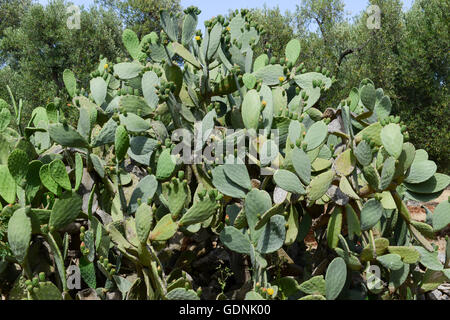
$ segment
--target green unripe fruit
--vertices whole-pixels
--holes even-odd
[[[38,277],[34,277],[32,280],[32,285],[35,287],[39,285],[39,279]]]
[[[42,272],[40,273],[39,274],[39,280],[43,282],[45,281],[45,274],[46,273]]]

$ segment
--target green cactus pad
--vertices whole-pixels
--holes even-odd
[[[440,261],[438,257],[438,251],[432,252],[427,251],[426,249],[420,246],[415,246],[414,248],[419,252],[420,256],[420,263],[430,270],[438,271],[442,271],[443,270],[443,266]]]
[[[102,128],[99,133],[95,136],[92,142],[92,146],[94,147],[98,147],[103,145],[108,144],[114,143],[116,128],[117,130],[117,123],[111,118]]]
[[[259,94],[256,90],[249,90],[245,96],[242,105],[242,117],[244,124],[247,129],[252,129],[257,130],[259,125],[259,118],[261,111],[261,102]]]
[[[74,128],[69,125],[65,125],[60,123],[56,123],[54,124],[50,124],[48,129],[50,136],[54,141],[63,146],[67,147],[71,147],[88,148],[89,145],[85,138],[78,133]]]
[[[149,175],[140,180],[134,189],[129,202],[129,210],[132,214],[136,211],[139,206],[138,199],[145,202],[150,198],[154,198],[153,197],[158,187],[158,183],[154,175]]]
[[[215,198],[216,196],[212,194],[208,194],[202,199],[198,201],[193,203],[192,207],[188,209],[188,211],[184,214],[179,223],[180,226],[187,226],[195,224],[206,221],[208,219],[215,213],[219,206]]]
[[[71,192],[66,192],[61,198],[57,200],[53,206],[49,222],[49,227],[58,230],[66,226],[72,222],[77,218],[81,211],[82,205],[82,200],[80,196],[76,194]]]
[[[142,80],[141,87],[142,85],[142,90],[145,101],[151,109],[156,109],[158,105],[159,100],[155,86],[160,85],[160,81],[158,77],[155,72],[151,71],[149,71],[143,74]]]
[[[290,205],[289,212],[289,214],[287,222],[287,226],[285,243],[284,244],[288,246],[293,244],[296,240],[299,232],[299,215],[297,210],[294,205]]]
[[[117,161],[119,162],[123,161],[129,147],[129,138],[128,133],[125,127],[121,125],[117,127],[115,135],[115,150]]]
[[[351,198],[356,200],[360,199],[358,195],[353,189],[353,188],[348,179],[344,176],[340,178],[339,189],[345,194]]]
[[[169,239],[175,234],[178,229],[178,225],[172,219],[171,215],[167,214],[162,218],[158,222],[155,227],[150,233],[150,240],[153,241],[164,241]]]
[[[167,293],[166,298],[169,300],[200,300],[200,299],[196,292],[192,290],[187,290],[183,288],[176,288]]]
[[[371,163],[372,159],[372,151],[369,144],[364,140],[362,140],[354,150],[354,154],[359,163],[363,166],[367,166]]]
[[[337,247],[333,250],[335,250],[339,257],[341,257],[345,262],[349,269],[355,271],[359,271],[362,269],[362,265],[358,258],[352,253],[348,251],[346,251],[338,247]]]
[[[40,282],[37,288],[30,293],[30,296],[32,300],[63,300],[62,295],[58,288],[52,283],[50,282]]]
[[[361,101],[366,108],[370,110],[373,110],[375,106],[376,100],[376,92],[375,88],[372,84],[368,84],[363,86],[360,90],[360,95]]]
[[[391,123],[382,129],[380,135],[383,146],[388,153],[397,160],[399,158],[402,151],[403,145],[403,137],[400,126],[396,124]]]
[[[126,80],[134,78],[138,76],[141,71],[143,67],[138,63],[122,62],[124,63],[115,64],[114,67],[114,74],[118,76],[121,79]]]
[[[271,217],[269,222],[265,226],[262,231],[257,244],[256,250],[263,254],[268,254],[276,251],[282,247],[284,243],[286,237],[285,218],[281,215],[276,215]]]
[[[313,179],[307,188],[307,192],[308,198],[311,201],[315,201],[321,198],[328,190],[334,178],[334,171],[330,170],[319,175]]]
[[[125,29],[123,32],[122,37],[122,41],[125,47],[130,55],[133,59],[138,60],[141,53],[140,43],[138,37],[135,32],[129,29]]]
[[[247,73],[243,75],[243,80],[244,84],[249,90],[254,89],[255,86],[257,81],[256,77],[252,74],[249,74]]]
[[[450,177],[444,174],[436,173],[435,175],[426,181],[418,184],[404,183],[405,187],[410,191],[417,193],[424,194],[429,194],[439,192],[445,189],[450,183]]]
[[[19,149],[15,149],[15,150],[11,152],[8,158],[8,168],[11,175],[19,186],[24,183],[28,170],[29,159],[27,153]]]
[[[404,264],[400,255],[396,254],[387,254],[376,258],[378,259],[376,260],[386,268],[392,270],[398,270],[402,268]]]
[[[324,277],[321,275],[317,276],[315,276],[304,282],[300,284],[299,289],[304,293],[310,295],[319,295],[324,296],[326,293],[326,283]]]
[[[384,210],[381,204],[381,202],[375,199],[371,199],[365,203],[361,211],[361,227],[362,231],[371,229],[381,218]]]
[[[258,215],[262,215],[269,210],[272,206],[272,201],[270,195],[265,191],[256,189],[252,189],[246,196],[244,209],[248,224],[251,229],[255,229],[256,226],[259,220]],[[252,240],[256,240],[253,237]]]
[[[10,111],[6,108],[2,108],[0,111],[0,132],[2,132],[7,128],[9,124],[11,119],[11,115]]]
[[[256,58],[254,62],[253,69],[254,72],[256,72],[261,69],[268,65],[269,61],[269,59],[267,55],[266,54],[262,54]]]
[[[345,284],[347,276],[347,268],[345,262],[341,257],[337,257],[328,266],[325,278],[325,286],[326,296],[327,300],[334,300],[338,297],[342,290]]]
[[[231,181],[243,188],[249,190],[252,188],[250,177],[247,168],[244,164],[225,164],[223,166],[225,174]]]
[[[189,186],[183,182],[178,179],[174,179],[173,181],[167,182],[162,185],[162,193],[167,203],[169,209],[173,217],[178,217],[185,205],[188,198],[190,194]]]
[[[378,190],[380,183],[379,184],[380,179],[379,175],[375,168],[370,165],[363,168],[362,172],[365,179],[368,183],[374,190]]]
[[[328,131],[327,126],[323,121],[319,121],[319,122],[314,123],[309,129],[306,134],[304,141],[307,145],[306,151],[310,151],[317,148],[318,147],[324,142],[328,134]]]
[[[153,110],[146,102],[142,97],[140,97],[132,95],[125,95],[120,98],[119,105],[120,108],[123,113],[133,113],[141,117],[145,117],[149,115],[150,115]]]
[[[263,84],[270,86],[276,85],[280,83],[280,78],[285,78],[284,72],[283,71],[283,67],[280,65],[269,65],[262,68],[255,72],[254,73],[255,77],[259,80],[261,80]]]
[[[150,233],[152,224],[153,217],[152,208],[148,205],[146,203],[142,203],[138,208],[136,211],[135,216],[136,231],[139,241],[144,244],[146,243]]]
[[[362,141],[364,137],[367,137],[367,139],[374,142],[377,146],[381,146],[382,145],[381,138],[380,133],[381,135],[381,130],[383,129],[382,125],[378,122],[377,122],[370,125],[362,130],[355,136],[355,140],[359,142],[360,141]]]
[[[74,98],[77,87],[76,81],[74,73],[70,70],[69,69],[65,69],[63,73],[63,81],[70,96]]]
[[[246,194],[246,190],[242,188],[237,184],[232,181],[231,179],[226,176],[224,166],[218,166],[212,170],[212,182],[215,188],[224,195],[232,197],[241,199],[245,198]]]
[[[303,183],[307,185],[310,183],[311,179],[311,162],[309,158],[306,153],[302,150],[298,148],[294,148],[292,151],[291,155],[292,161],[293,166],[297,174],[300,178]]]
[[[355,236],[361,236],[361,230],[359,218],[354,210],[350,205],[346,205],[345,208],[346,217],[348,229],[348,236],[351,240]]]
[[[439,204],[435,209],[433,213],[433,219],[432,217],[434,231],[438,231],[443,230],[446,226],[450,224],[450,202],[445,200]]]
[[[388,188],[391,183],[395,173],[395,159],[392,157],[390,157],[384,162],[380,180],[380,185],[379,190],[384,190]]]
[[[60,187],[58,184],[52,177],[49,164],[45,164],[40,168],[39,173],[39,175],[42,183],[46,188],[54,194],[58,194],[60,189]]]
[[[409,173],[405,180],[405,182],[414,184],[418,184],[424,182],[433,177],[437,170],[437,165],[433,161],[427,160],[414,160],[409,170]]]
[[[14,178],[11,175],[7,166],[5,165],[0,165],[0,195],[6,202],[11,204],[15,202],[16,198],[16,186]]]
[[[175,156],[171,154],[171,150],[169,148],[165,148],[161,153],[158,159],[156,173],[156,178],[159,180],[166,180],[171,177],[176,167],[176,158]]]
[[[285,51],[285,55],[287,60],[292,63],[295,64],[300,55],[301,45],[299,40],[297,39],[292,39],[287,45]]]
[[[220,234],[220,239],[223,244],[229,249],[233,251],[238,253],[250,255],[250,248],[251,244],[248,236],[241,231],[231,226],[226,226]]]
[[[276,184],[281,188],[286,191],[296,194],[302,194],[300,195],[306,194],[306,192],[298,177],[293,173],[289,171],[280,169],[275,172],[274,177],[273,177]]]
[[[381,121],[389,117],[390,114],[392,109],[392,104],[390,98],[387,96],[383,96],[383,98],[376,103],[375,108],[375,114],[377,115],[378,121]]]
[[[341,207],[335,207],[335,208],[332,213],[328,223],[327,232],[327,238],[328,246],[333,249],[336,248],[339,242],[339,236],[341,233],[343,216]]]
[[[61,160],[57,159],[56,159],[49,164],[50,172],[52,179],[59,185],[66,190],[70,191],[72,190],[71,185],[71,184],[68,173],[67,174],[66,168],[64,164]]]
[[[8,223],[8,242],[10,246],[12,252],[16,258],[20,263],[24,262],[25,258],[27,254],[31,237],[32,228],[31,223],[31,219],[28,217],[26,208],[20,208],[14,212]]]
[[[387,248],[389,252],[393,254],[397,254],[401,256],[404,263],[409,264],[414,264],[419,261],[420,257],[420,254],[414,247],[410,246],[411,247],[405,246],[388,246]]]
[[[328,300],[322,295],[309,295],[305,296],[299,299],[300,300]]]
[[[347,149],[347,150],[340,154],[337,158],[334,164],[334,168],[337,174],[343,176],[348,176],[352,173],[355,168],[356,162],[356,158],[355,158],[351,149]]]
[[[85,283],[91,288],[94,289],[97,287],[95,268],[94,264],[87,259],[83,256],[81,256],[79,262],[80,274]]]

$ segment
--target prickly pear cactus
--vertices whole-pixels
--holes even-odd
[[[71,100],[64,104],[58,97],[45,107],[36,108],[26,127],[20,125],[22,101],[10,100],[16,115],[8,111],[8,103],[0,100],[0,193],[3,217],[7,220],[8,258],[0,261],[0,278],[9,263],[21,272],[9,294],[9,298],[44,299],[70,298],[68,270],[79,267],[83,286],[95,290],[100,299],[107,299],[107,292],[115,292],[125,299],[229,299],[235,294],[224,291],[230,281],[237,283],[239,270],[228,262],[240,260],[251,276],[247,283],[242,283],[241,298],[253,300],[286,299],[314,300],[355,299],[422,299],[426,293],[449,281],[450,240],[442,260],[434,242],[450,224],[450,202],[444,199],[424,221],[415,221],[405,205],[408,200],[427,202],[438,198],[450,183],[450,177],[440,174],[425,150],[416,150],[409,140],[407,129],[398,117],[391,115],[391,99],[369,79],[365,79],[342,101],[334,101],[335,108],[320,110],[319,100],[335,81],[329,71],[321,68],[308,71],[299,59],[302,48],[297,38],[288,42],[284,56],[274,57],[261,29],[247,9],[206,20],[204,30],[197,29],[199,8],[188,7],[181,16],[161,11],[161,31],[140,37],[128,29],[123,32],[123,43],[130,57],[111,62],[102,57],[86,88],[82,88],[73,71],[65,70],[62,77]],[[218,283],[207,296],[200,286],[206,278]],[[79,115],[76,125],[67,121],[67,107]],[[79,259],[68,258],[68,248],[80,247]],[[262,55],[254,56],[256,46],[266,48]],[[37,252],[46,252],[52,259],[41,257]],[[8,126],[15,121],[18,132]]]

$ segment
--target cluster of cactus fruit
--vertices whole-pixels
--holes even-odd
[[[436,166],[424,150],[417,150],[408,141],[408,133],[398,117],[391,116],[391,100],[367,78],[333,109],[319,111],[320,95],[334,83],[329,71],[319,68],[309,73],[299,60],[301,44],[296,38],[288,43],[284,58],[271,57],[270,44],[261,43],[264,30],[255,24],[247,10],[206,21],[204,33],[197,29],[199,9],[190,6],[180,17],[161,10],[161,32],[148,34],[141,39],[131,30],[124,30],[123,43],[132,59],[113,63],[102,58],[89,83],[89,89],[79,89],[75,75],[67,69],[62,77],[72,101],[67,107],[58,99],[44,107],[36,107],[25,129],[20,126],[20,111],[11,95],[18,132],[10,128],[11,113],[6,101],[0,101],[0,194],[3,207],[2,215],[10,215],[7,232],[10,255],[0,262],[0,271],[5,275],[9,263],[19,265],[22,271],[13,284],[8,299],[71,299],[74,293],[67,285],[67,267],[74,264],[78,265],[83,282],[103,296],[107,290],[119,290],[124,299],[200,299],[203,291],[182,268],[175,268],[160,261],[160,254],[176,233],[189,237],[203,229],[217,236],[228,251],[243,255],[251,264],[251,285],[245,299],[294,299],[307,300],[380,298],[385,299],[414,299],[450,280],[450,243],[448,239],[444,264],[439,259],[436,245],[432,241],[450,222],[450,201],[441,202],[425,222],[414,222],[405,204],[407,200],[428,201],[438,198],[450,183],[450,177],[436,172]],[[225,128],[248,133],[243,162],[236,162],[236,154],[214,156],[223,162],[180,163],[173,153],[172,133],[180,128],[193,132],[200,127],[204,133],[218,128],[214,137],[202,136],[201,148],[208,148],[210,140],[226,141]],[[315,236],[322,261],[313,271],[305,267],[302,276],[279,276],[270,265],[271,258],[295,245],[300,248],[308,234]],[[76,128],[67,123],[64,108],[75,108],[79,116]],[[53,259],[43,262],[35,253],[44,242]],[[258,45],[267,49],[264,54],[254,58],[253,49]],[[80,249],[77,259],[69,258],[69,249]],[[131,281],[127,276],[131,269],[137,276]],[[256,150],[258,160],[251,156],[250,147]],[[277,151],[267,158],[267,148]],[[271,174],[260,175],[264,168]]]

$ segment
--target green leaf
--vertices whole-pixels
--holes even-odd
[[[26,256],[28,251],[29,245],[31,238],[31,234],[32,230],[31,221],[27,214],[27,208],[20,208],[14,212],[8,223],[8,242],[12,252],[16,258],[20,263],[24,262]]]
[[[146,244],[148,238],[151,230],[152,223],[153,217],[152,209],[147,203],[142,203],[136,211],[135,216],[136,231],[138,239],[141,243]]]
[[[71,184],[68,173],[67,174],[66,168],[64,164],[60,159],[56,159],[49,164],[50,168],[50,172],[51,176],[55,182],[63,188],[69,191],[71,191]]]
[[[11,204],[15,202],[16,200],[16,185],[14,179],[11,175],[7,166],[5,165],[0,165],[0,195],[7,203]]]
[[[48,130],[51,138],[57,143],[63,146],[67,147],[71,147],[88,148],[89,146],[88,142],[72,127],[70,125],[66,125],[59,123],[50,124]]]
[[[383,146],[386,150],[394,159],[398,159],[402,153],[403,145],[403,137],[400,126],[392,123],[382,128],[380,135]]]
[[[76,81],[74,74],[71,70],[67,69],[65,69],[63,73],[63,81],[70,96],[73,97],[77,94],[75,94],[77,88]]]
[[[155,241],[164,241],[169,239],[175,234],[178,229],[178,225],[172,219],[171,214],[167,214],[159,220],[155,227],[150,233],[150,240]]]
[[[103,78],[101,77],[97,77],[90,80],[90,89],[95,102],[97,105],[101,106],[105,100],[107,92],[107,84]]]
[[[333,211],[329,220],[327,230],[327,236],[328,246],[333,249],[337,247],[339,242],[339,236],[341,232],[342,226],[342,218],[343,220],[342,208],[337,206]]]
[[[299,40],[297,39],[292,39],[287,45],[285,51],[285,55],[288,61],[289,62],[296,63],[296,62],[300,55],[301,45]]]
[[[245,198],[246,194],[246,190],[241,187],[226,176],[224,166],[218,166],[212,170],[212,182],[214,186],[220,192],[225,195],[235,198],[241,199]]]
[[[398,270],[402,268],[404,264],[400,255],[396,254],[388,254],[381,256],[377,257],[377,261],[381,263],[385,268],[392,270]]]
[[[275,172],[274,177],[273,177],[276,184],[281,188],[286,191],[296,194],[306,194],[306,192],[298,177],[293,173],[289,171],[280,169]]]
[[[375,106],[376,98],[376,91],[373,85],[372,84],[368,84],[364,86],[363,86],[360,91],[360,95],[361,101],[366,108],[370,110],[373,110]]]
[[[261,236],[259,238],[256,250],[263,254],[268,254],[276,251],[282,247],[284,243],[286,237],[285,218],[281,215],[276,215],[272,217],[271,216],[270,220],[262,230]]]
[[[75,193],[68,192],[61,197],[61,198],[56,200],[53,206],[51,214],[50,213],[49,227],[54,229],[59,230],[63,228],[72,222],[77,218],[80,213],[82,209],[82,198]]]
[[[344,286],[346,281],[347,273],[347,268],[345,262],[341,257],[336,257],[329,265],[326,274],[325,278],[325,282],[326,298],[329,300],[334,300],[338,297]]]
[[[409,183],[416,184],[424,182],[433,177],[437,170],[437,165],[433,161],[427,160],[416,160],[412,164],[409,170],[409,174],[405,180],[405,182]]]
[[[292,157],[292,163],[295,170],[297,174],[300,178],[303,183],[307,185],[310,183],[311,179],[311,163],[310,159],[306,153],[302,150],[298,148],[294,148],[291,153]]]
[[[226,226],[220,234],[220,239],[223,244],[229,249],[233,251],[238,253],[250,255],[250,248],[251,244],[248,236],[241,231],[231,226]]]
[[[20,149],[14,149],[10,154],[8,158],[8,168],[11,175],[14,179],[18,185],[21,185],[24,181],[26,177],[28,170],[29,159],[27,153]]]
[[[252,129],[257,130],[259,125],[259,118],[261,111],[261,103],[259,93],[255,90],[249,90],[245,96],[242,105],[242,109],[241,111],[244,124],[247,129]]]
[[[407,183],[403,183],[408,190],[416,193],[425,194],[437,193],[445,189],[450,183],[450,177],[447,175],[439,173],[436,173],[434,176],[424,182],[415,184]]]
[[[361,211],[361,228],[363,231],[371,229],[381,218],[384,210],[381,204],[381,202],[375,199],[371,199],[365,203]]]
[[[334,178],[334,172],[331,170],[328,171],[323,173],[313,179],[310,184],[307,188],[307,192],[308,198],[311,201],[315,201],[321,198],[328,190]]]
[[[318,147],[324,142],[328,134],[328,128],[326,124],[322,121],[321,121],[314,123],[308,130],[304,139],[304,143],[307,143],[307,147],[306,151],[310,151],[317,148]]]
[[[443,230],[446,226],[450,224],[450,203],[448,200],[440,203],[435,209],[433,213],[433,227],[434,231],[438,231]]]

